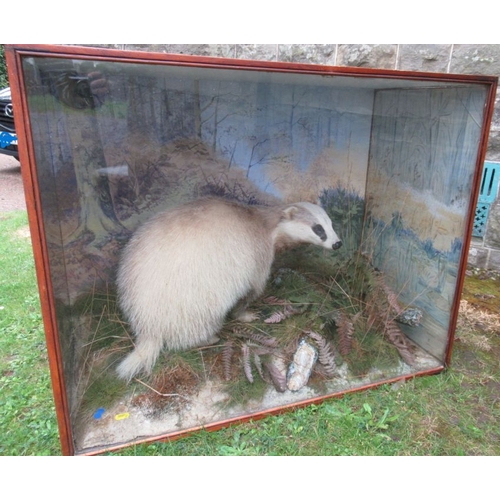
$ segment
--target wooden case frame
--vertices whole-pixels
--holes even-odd
[[[430,368],[407,373],[329,394],[311,397],[244,415],[222,419],[199,426],[133,440],[134,443],[163,439],[172,439],[203,428],[215,430],[233,423],[262,417],[324,400],[328,398],[398,380],[441,372],[451,361],[453,341],[471,234],[483,163],[485,158],[490,123],[496,94],[497,78],[488,76],[440,74],[385,70],[242,60],[126,51],[81,47],[38,45],[7,45],[6,54],[16,119],[16,129],[19,140],[19,151],[35,260],[49,359],[51,376],[63,454],[69,455],[77,453],[93,454],[122,447],[130,443],[113,443],[90,449],[75,449],[75,428],[72,420],[64,367],[65,361],[61,346],[55,300],[53,276],[50,270],[46,223],[43,212],[43,188],[40,184],[37,167],[37,146],[33,131],[34,123],[29,107],[27,74],[22,62],[30,58],[51,58],[58,60],[94,61],[112,64],[117,63],[149,67],[195,68],[201,72],[206,69],[218,71],[229,70],[244,73],[259,73],[267,75],[291,75],[304,77],[306,82],[308,77],[345,78],[353,82],[381,82],[383,88],[392,88],[385,82],[411,86],[416,82],[427,88],[438,86],[443,87],[477,86],[484,90],[484,105],[478,132],[477,151],[472,169],[473,173],[465,216],[456,283],[451,305],[447,337],[440,363]]]

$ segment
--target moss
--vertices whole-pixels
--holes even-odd
[[[496,314],[500,314],[500,277],[495,273],[486,271],[472,272],[470,271],[466,277],[463,290],[462,298],[472,305],[480,307]]]

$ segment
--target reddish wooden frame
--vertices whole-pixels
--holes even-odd
[[[63,455],[75,455],[68,404],[65,387],[50,273],[40,199],[33,145],[27,106],[21,59],[27,56],[43,56],[86,59],[150,64],[233,69],[249,71],[266,71],[335,76],[351,76],[363,78],[387,78],[405,80],[434,81],[456,83],[474,83],[488,86],[488,93],[482,127],[480,144],[466,224],[465,236],[459,268],[457,284],[451,314],[445,360],[443,366],[426,371],[379,382],[333,395],[327,395],[255,414],[226,420],[205,426],[209,430],[217,430],[235,423],[258,419],[274,414],[320,402],[326,399],[388,383],[398,380],[439,373],[451,362],[454,336],[474,219],[474,210],[477,200],[498,82],[498,77],[479,75],[462,75],[344,67],[335,67],[319,65],[217,58],[71,46],[37,45],[6,45],[5,50],[14,107],[16,111],[16,130],[18,135],[19,153],[34,254],[48,352],[51,377]],[[146,442],[167,439],[173,439],[198,431],[199,427],[162,436],[155,436],[141,441]],[[111,445],[109,448],[96,450],[87,454],[95,454],[123,447]]]

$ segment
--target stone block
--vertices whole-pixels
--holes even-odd
[[[472,266],[477,268],[486,269],[488,258],[489,250],[483,247],[472,244],[469,249],[468,260],[468,264]]]
[[[62,45],[73,46],[91,47],[102,48],[107,48],[112,49],[123,50],[123,49],[125,45],[123,44],[64,44]]]
[[[493,248],[500,249],[500,200],[497,198],[491,205],[489,210],[487,223],[487,227],[484,239],[484,245],[488,247]]]
[[[273,61],[277,61],[278,48],[278,44],[239,44],[235,46],[235,55],[234,57],[242,59]]]
[[[496,270],[500,270],[500,250],[496,249],[490,249],[489,253],[489,257],[487,265],[487,269]]]
[[[431,72],[447,72],[450,58],[452,44],[403,44],[399,46],[399,52],[398,69],[403,70]]]
[[[366,67],[388,69],[395,69],[396,65],[397,44],[374,44],[370,45],[366,44],[341,44],[338,46],[337,61],[338,66],[347,66]]]
[[[130,50],[154,52],[191,55],[203,56],[226,57],[234,57],[234,45],[226,44],[128,44],[123,46],[125,50]]]
[[[450,68],[450,73],[471,74],[500,75],[500,46],[496,44],[457,44],[453,46]]]
[[[492,161],[496,161],[496,162],[500,161],[500,131],[494,130],[490,130],[487,152],[487,160]]]
[[[335,65],[336,61],[336,44],[280,44],[278,47],[278,60],[286,62],[306,63],[326,65]]]

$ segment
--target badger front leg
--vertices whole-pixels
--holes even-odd
[[[232,309],[231,316],[235,319],[242,322],[252,322],[258,320],[260,316],[256,313],[247,310],[250,303],[263,294],[271,271],[271,267],[273,259],[273,254],[269,253],[265,253],[256,259],[262,263],[253,273],[252,281],[249,284],[249,290],[236,304]]]
[[[247,309],[250,303],[257,298],[261,294],[256,291],[252,290],[251,292],[237,302],[231,313],[233,319],[243,322],[251,322],[255,321],[259,319],[259,315],[257,313],[249,311]]]
[[[259,319],[259,315],[257,313],[246,310],[250,301],[245,301],[240,304],[240,302],[233,311],[232,315],[234,319],[243,322],[251,322],[255,321]]]

